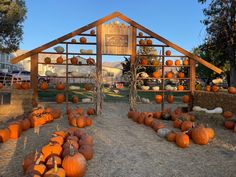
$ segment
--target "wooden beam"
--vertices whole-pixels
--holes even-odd
[[[38,54],[34,54],[36,55],[31,56],[31,70],[30,74],[31,82],[31,87],[33,90],[33,99],[36,101],[38,97]]]
[[[96,59],[96,91],[96,111],[97,115],[101,115],[102,111],[102,26],[100,25],[98,25],[96,29],[97,33],[97,37],[96,39],[97,45],[96,50],[97,54]]]
[[[111,14],[100,19],[82,27],[72,32],[65,35],[50,42],[43,45],[28,52],[24,54],[19,56],[12,59],[11,58],[11,63],[15,64],[24,59],[42,51],[49,48],[53,46],[70,38],[80,34],[94,27],[112,19],[120,15],[120,13],[119,12],[115,12]]]
[[[194,103],[194,93],[195,89],[196,75],[196,64],[195,60],[190,58],[189,61],[190,59],[190,66],[189,71],[190,77],[189,75],[190,79],[190,83],[189,87],[190,91],[191,91],[189,97],[190,95],[190,102],[188,106],[189,111],[193,111],[192,110]]]
[[[157,34],[146,28],[132,20],[122,14],[121,14],[117,17],[119,18],[130,24],[135,27],[141,30],[154,38],[155,38],[160,41],[176,50],[181,53],[191,58],[192,58],[215,72],[220,74],[222,71],[222,70],[218,68],[210,63],[209,63],[201,58],[189,52],[175,44],[171,42]]]

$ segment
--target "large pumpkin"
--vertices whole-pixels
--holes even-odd
[[[232,94],[236,94],[236,88],[234,87],[229,87],[228,89],[228,93]]]
[[[75,153],[73,148],[71,147],[70,146],[70,151],[69,155],[65,156],[62,162],[62,166],[65,171],[66,175],[66,176],[71,177],[83,177],[85,175],[86,169],[86,160],[83,155],[79,153]]]
[[[186,134],[182,132],[178,132],[180,133],[176,133],[176,138],[175,142],[176,140],[176,145],[182,148],[185,148],[189,146],[189,136]]]
[[[163,99],[162,95],[156,95],[155,98],[156,103],[158,104],[162,103]]]
[[[4,143],[5,142],[10,138],[10,132],[8,128],[4,128],[6,129],[0,129],[0,142]]]
[[[59,103],[59,104],[64,102],[65,101],[65,97],[64,94],[57,94],[56,97],[56,102]]]
[[[209,138],[208,133],[206,129],[207,128],[201,127],[196,127],[192,129],[192,133],[191,136],[194,142],[195,143],[200,145],[204,145],[208,144]]]
[[[81,147],[80,145],[79,152],[80,153],[84,156],[86,160],[91,160],[93,157],[93,152],[94,154],[92,146],[88,145],[82,145]]]
[[[154,121],[153,117],[153,113],[146,113],[146,118],[145,116],[144,124],[147,126],[151,126],[153,121]]]

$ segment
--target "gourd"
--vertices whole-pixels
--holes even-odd
[[[226,127],[224,128],[230,129],[234,129],[235,123],[232,121],[225,121],[224,125]]]
[[[86,126],[91,126],[93,123],[92,119],[88,118],[86,118]]]
[[[183,132],[188,130],[192,128],[193,127],[193,123],[190,121],[184,121],[181,125],[181,131]]]
[[[208,85],[205,87],[205,91],[210,92],[211,91],[211,87],[212,86]]]
[[[213,129],[208,127],[206,128],[205,128],[208,134],[209,139],[213,139],[215,135],[215,133]]]
[[[141,78],[144,79],[149,77],[149,75],[145,72],[139,72],[136,76],[137,78]]]
[[[82,75],[80,73],[76,71],[72,71],[71,74],[73,77],[78,77]]]
[[[53,76],[53,72],[49,70],[48,69],[45,73],[46,76]]]
[[[95,60],[92,58],[88,58],[86,61],[88,65],[94,65],[95,64]]]
[[[86,119],[83,117],[79,117],[76,122],[77,123],[77,127],[82,128],[86,127]]]
[[[0,142],[5,143],[7,140],[8,142],[8,140],[10,137],[10,132],[8,128],[4,128],[6,129],[0,129]]]

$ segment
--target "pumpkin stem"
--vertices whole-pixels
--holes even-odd
[[[37,159],[38,153],[37,148],[35,152],[34,161],[38,160]]]
[[[70,153],[69,155],[72,156],[74,156],[75,152],[74,148],[70,143],[70,148],[69,146],[70,150],[69,154]]]
[[[56,161],[55,156],[53,156],[54,168],[54,172],[58,172],[57,162]]]
[[[41,153],[35,164],[38,165],[39,165],[40,161],[42,160],[43,154]]]

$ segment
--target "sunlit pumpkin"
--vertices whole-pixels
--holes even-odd
[[[166,78],[172,78],[173,77],[173,73],[171,71],[166,73]]]
[[[162,95],[156,95],[155,98],[156,103],[158,104],[162,103],[163,99]]]
[[[175,142],[176,140],[176,145],[182,148],[185,148],[189,146],[189,136],[183,132],[179,132],[177,133],[176,134],[176,138]]]
[[[181,65],[180,60],[176,60],[175,63],[176,66],[180,66]]]
[[[183,72],[178,72],[177,76],[179,77],[177,78],[184,78],[185,76]]]
[[[183,63],[184,66],[188,66],[189,64],[189,62],[186,58],[185,60],[184,58]]]
[[[212,91],[214,92],[218,92],[219,90],[219,86],[215,85],[212,86]]]
[[[139,41],[140,46],[141,45],[145,45],[145,40],[141,39]]]
[[[182,91],[184,90],[184,86],[182,85],[178,85],[177,88],[177,90]]]
[[[154,78],[159,78],[160,76],[160,74],[158,70],[157,70],[152,73],[154,74],[152,74]]]
[[[147,45],[152,45],[152,43],[153,43],[151,39],[147,39],[146,41]]]
[[[40,85],[40,89],[43,90],[47,90],[48,89],[48,85],[47,82],[42,82]]]
[[[167,60],[166,63],[167,66],[172,66],[173,65],[173,61],[171,60]]]

